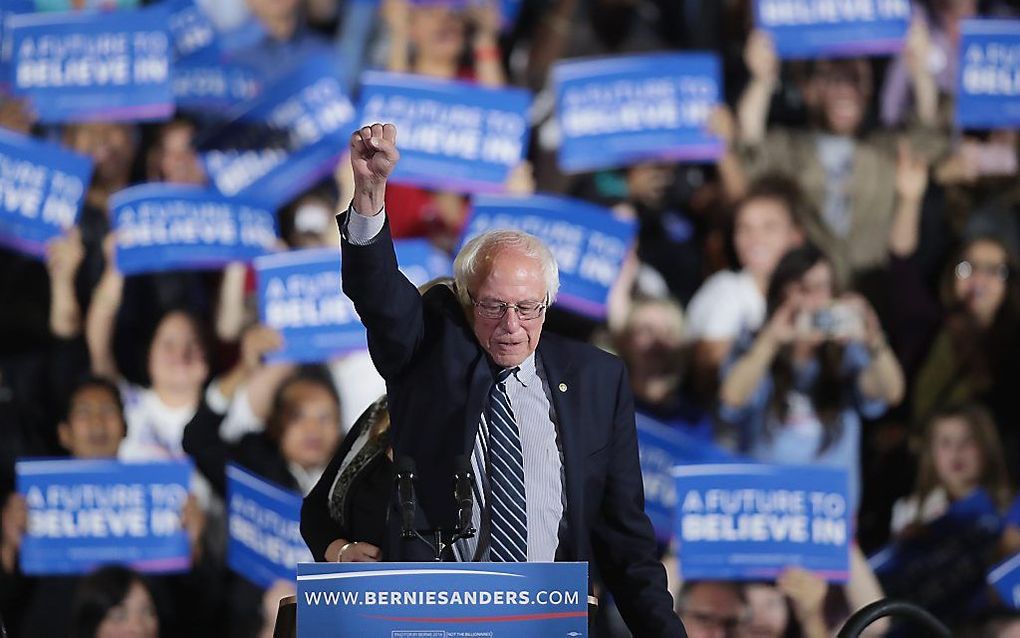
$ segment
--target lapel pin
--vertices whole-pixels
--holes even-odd
[[[567,385],[564,383],[560,383],[558,387],[559,391],[562,392],[566,392],[567,390]]]

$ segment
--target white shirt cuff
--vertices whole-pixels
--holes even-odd
[[[357,212],[352,205],[349,210],[345,233],[347,241],[351,244],[361,246],[367,245],[373,242],[382,230],[385,224],[386,216],[385,207],[380,214],[372,216],[364,216]]]

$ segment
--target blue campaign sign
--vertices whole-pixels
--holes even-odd
[[[702,161],[716,159],[723,151],[722,142],[707,132],[707,122],[712,110],[722,99],[721,63],[717,55],[709,53],[666,53],[660,54],[589,59],[556,63],[552,72],[556,93],[556,109],[561,135],[558,164],[566,172],[577,172],[629,165],[641,160],[660,159]]]
[[[237,465],[232,464],[227,467],[228,565],[234,571],[260,587],[269,588],[277,580],[294,581],[298,562],[312,561],[312,556],[300,534],[301,495],[269,482]]]
[[[1020,20],[965,20],[961,27],[960,55],[956,99],[956,124],[962,128],[1020,128]]]
[[[582,638],[588,635],[587,616],[588,568],[586,563],[553,562],[549,563],[311,563],[298,565],[297,600],[297,629],[300,636],[351,635],[408,638],[455,637],[459,636],[541,638],[556,636]]]
[[[362,125],[389,121],[396,125],[401,159],[392,176],[393,181],[467,192],[502,192],[511,171],[525,156],[529,129],[527,115],[531,102],[530,93],[520,89],[492,89],[464,82],[439,80],[406,74],[368,72],[362,75],[359,119]]]
[[[315,56],[305,60],[264,87],[257,97],[240,107],[240,113],[204,145],[203,162],[216,188],[225,194],[252,197],[274,208],[282,206],[330,173],[347,142],[355,116],[354,108],[343,90],[332,61],[327,57]]]
[[[126,564],[141,572],[164,573],[185,571],[190,568],[190,550],[187,536],[180,523],[193,468],[185,460],[134,464],[103,460],[63,460],[21,460],[16,463],[17,491],[26,501],[28,508],[28,528],[20,549],[21,570],[27,575],[84,574],[105,563]]]
[[[112,225],[117,237],[117,267],[125,275],[174,270],[216,269],[234,261],[249,261],[272,250],[277,241],[275,216],[270,209],[245,198],[227,198],[214,191],[199,187],[181,185],[145,184],[120,191],[111,197]]]
[[[261,90],[262,78],[258,72],[242,64],[224,60],[215,52],[202,51],[177,60],[174,68],[173,89],[178,108],[185,111],[194,111],[200,114],[229,111],[258,96]]]
[[[545,241],[556,258],[560,276],[560,287],[557,303],[573,311],[598,319],[605,317],[605,304],[611,287],[617,279],[621,265],[636,233],[636,224],[615,219],[609,210],[588,203],[559,196],[541,195],[526,197],[479,195],[474,198],[471,213],[466,223],[461,244],[473,237],[492,229],[517,229],[533,234]]]
[[[988,574],[987,582],[995,588],[1003,602],[1013,609],[1020,609],[1020,554],[1017,554],[997,565]]]
[[[194,0],[165,0],[162,4],[169,12],[169,20],[168,24],[172,38],[175,55],[180,58],[215,46],[217,35],[215,27],[206,14],[195,4]]]
[[[11,16],[7,23],[11,47],[10,91],[16,96],[28,98],[42,123],[54,123],[75,121],[155,120],[169,118],[174,109],[171,75],[172,44],[168,28],[168,12],[160,6],[145,9],[104,12],[38,13]]]
[[[676,484],[673,472],[675,467],[687,464],[736,462],[737,458],[721,448],[676,428],[667,426],[641,414],[635,414],[639,453],[645,499],[645,511],[655,528],[656,536],[661,542],[667,542],[672,536],[676,502]]]
[[[685,580],[773,580],[787,567],[797,566],[814,572],[832,582],[845,582],[848,578],[852,515],[847,506],[848,479],[846,470],[824,467],[753,464],[716,464],[679,467],[675,470],[677,495],[676,532],[682,575]]]
[[[37,257],[44,257],[46,242],[62,234],[77,221],[93,170],[91,158],[74,153],[59,146],[0,129],[0,244]]]
[[[284,348],[269,356],[272,361],[323,362],[344,353],[367,349],[366,332],[350,299],[341,292],[340,269],[340,255],[334,247],[286,252],[255,259],[255,267],[258,284],[259,314],[262,323],[282,332]],[[401,269],[411,282],[418,286],[438,277],[449,276],[453,270],[449,258],[423,240],[404,240],[395,243],[398,262]]]
[[[756,25],[771,34],[779,57],[790,59],[799,58],[824,58],[895,53],[903,47],[911,16],[910,0],[856,0],[852,2],[825,0],[756,0],[754,4]]]

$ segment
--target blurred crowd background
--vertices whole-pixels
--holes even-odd
[[[1020,549],[1020,343],[1020,189],[1017,130],[961,132],[952,125],[960,21],[977,15],[1017,17],[1017,3],[979,0],[920,0],[902,52],[886,57],[781,62],[768,35],[755,30],[748,0],[525,0],[513,25],[504,29],[499,3],[413,3],[408,0],[206,0],[197,2],[219,28],[228,54],[269,74],[310,53],[328,53],[355,96],[359,72],[374,68],[534,91],[529,158],[512,173],[508,191],[560,193],[597,203],[638,224],[637,242],[622,267],[603,323],[551,308],[546,328],[608,348],[627,362],[638,411],[700,440],[763,462],[838,466],[849,470],[856,523],[850,583],[831,586],[811,572],[791,568],[774,583],[683,582],[671,547],[661,547],[690,636],[831,636],[850,612],[886,594],[917,600],[953,626],[955,635],[1020,636],[1020,618],[984,584],[988,567]],[[310,367],[262,362],[280,343],[279,335],[256,322],[251,271],[242,263],[217,271],[122,276],[111,259],[109,197],[132,184],[207,182],[195,145],[215,124],[211,113],[179,113],[166,122],[38,125],[26,103],[0,96],[0,127],[56,141],[94,159],[94,173],[79,224],[49,245],[44,262],[0,249],[0,497],[4,498],[0,611],[13,636],[270,636],[277,600],[294,589],[288,582],[262,592],[224,567],[223,464],[231,458],[283,486],[308,494],[351,425],[386,390],[365,352]],[[187,574],[146,578],[114,566],[85,577],[27,578],[18,569],[18,548],[26,526],[24,501],[13,493],[15,458],[67,455],[78,458],[164,459],[192,455],[202,476],[183,515],[193,546],[193,569]],[[664,50],[710,50],[723,59],[725,99],[709,121],[726,150],[714,164],[644,161],[625,168],[569,176],[556,167],[557,131],[549,75],[557,60]],[[424,237],[446,252],[456,247],[471,201],[464,193],[392,185],[386,204],[394,237]],[[278,211],[285,249],[338,245],[333,215],[350,201],[351,177],[342,157],[335,173]],[[879,579],[864,558],[897,539],[919,539],[937,561]],[[595,635],[628,635],[606,604]],[[131,0],[83,0],[62,8],[133,6]]]

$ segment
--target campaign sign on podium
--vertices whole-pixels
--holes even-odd
[[[555,636],[578,638],[587,636],[588,563],[446,563],[299,563],[297,581],[297,627],[299,636],[357,636],[361,638],[456,638],[469,636],[491,638],[544,638]]]

